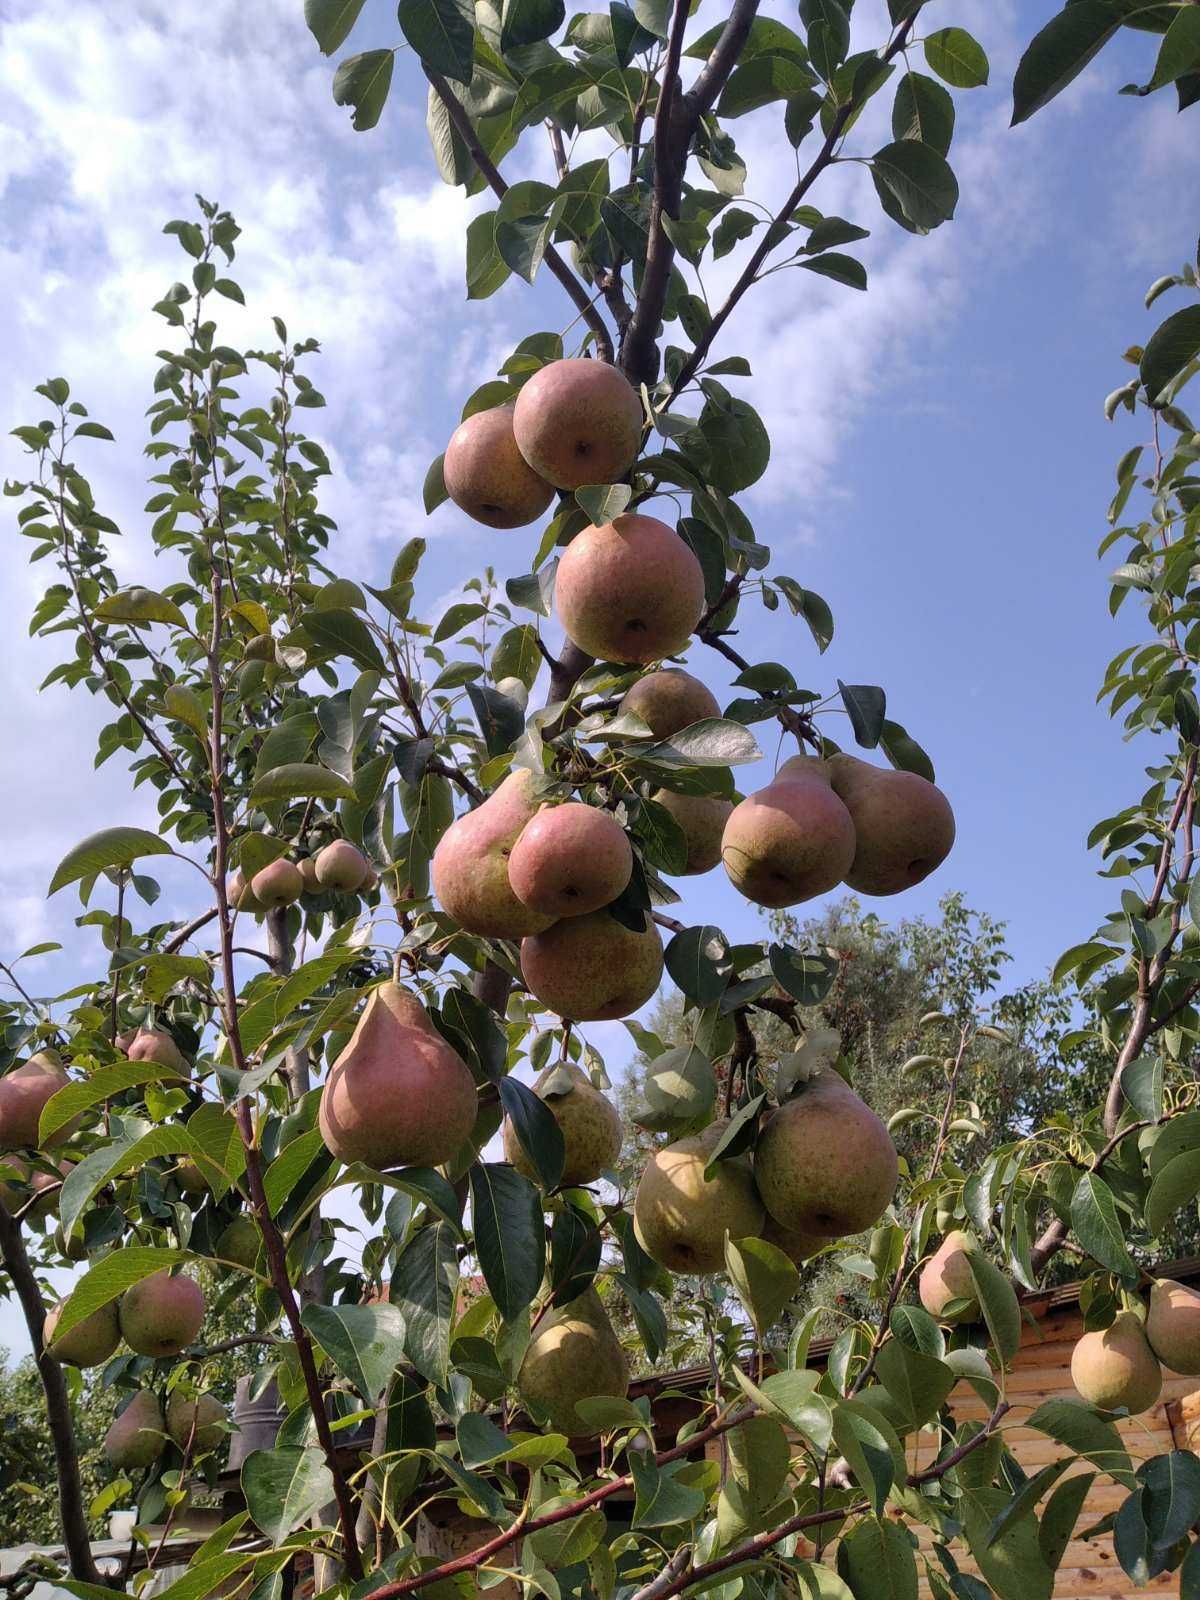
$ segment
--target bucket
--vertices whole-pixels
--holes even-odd
[[[257,1450],[274,1448],[278,1431],[287,1414],[274,1379],[270,1381],[263,1392],[255,1399],[250,1399],[250,1387],[255,1375],[249,1374],[237,1380],[232,1416],[235,1431],[230,1436],[228,1466],[230,1473],[239,1471],[247,1456]]]

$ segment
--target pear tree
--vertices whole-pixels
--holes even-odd
[[[33,1342],[59,1484],[66,1589],[86,1600],[125,1591],[93,1559],[71,1408],[81,1366],[123,1395],[104,1450],[140,1521],[124,1582],[163,1567],[182,1507],[215,1480],[230,1424],[210,1389],[213,1359],[241,1343],[258,1347],[252,1400],[274,1381],[280,1426],[240,1467],[243,1508],[195,1548],[171,1595],[280,1596],[311,1563],[319,1592],[340,1597],[482,1593],[507,1579],[531,1596],[650,1600],[703,1593],[825,1596],[1048,1597],[1097,1475],[1124,1492],[1113,1536],[1125,1569],[1200,1594],[1200,1463],[1182,1449],[1134,1465],[1114,1423],[1155,1403],[1163,1368],[1200,1374],[1200,1295],[1153,1276],[1157,1239],[1200,1191],[1200,955],[1195,865],[1200,447],[1183,392],[1200,367],[1196,264],[1152,287],[1183,302],[1148,338],[1107,407],[1145,419],[1152,442],[1123,456],[1103,550],[1121,546],[1112,606],[1141,600],[1149,637],[1114,660],[1103,693],[1154,752],[1143,793],[1093,830],[1118,902],[1099,932],[1064,955],[1057,976],[1087,992],[1113,1069],[1107,1102],[1078,1124],[1056,1116],[973,1164],[987,1114],[971,1094],[986,1018],[925,1018],[926,1050],[904,1065],[915,1099],[885,1125],[847,1079],[838,1036],[804,1020],[838,978],[837,952],[768,939],[738,945],[688,912],[689,878],[720,872],[756,907],[789,909],[845,883],[866,896],[902,896],[951,854],[955,819],[929,757],[874,684],[805,688],[835,627],[827,601],[775,567],[740,498],[771,466],[748,361],[729,347],[738,306],[768,273],[866,291],[865,222],[924,235],[954,217],[954,97],[988,81],[985,48],[931,2],[890,0],[864,20],[843,0],[801,0],[796,27],[737,0],[703,28],[686,0],[635,0],[569,16],[556,0],[399,0],[397,31],[340,60],[332,93],[364,134],[384,116],[399,48],[420,64],[433,158],[444,180],[480,198],[463,240],[467,295],[483,302],[510,278],[553,278],[564,294],[561,326],[530,331],[475,393],[425,482],[425,501],[499,531],[493,564],[432,622],[421,586],[427,540],[411,538],[369,585],[338,575],[338,528],[321,506],[330,455],[309,427],[318,344],[273,320],[273,343],[241,350],[222,335],[221,301],[237,301],[238,223],[214,201],[169,224],[186,267],[153,308],[166,330],[149,408],[150,534],[166,575],[160,589],[122,586],[86,463],[114,441],[60,376],[38,386],[40,419],[16,427],[29,469],[5,490],[47,583],[31,627],[63,645],[46,690],[85,690],[109,708],[95,760],[121,759],[159,814],[153,829],[116,817],[67,852],[47,888],[79,896],[79,985],[59,997],[32,994],[17,957],[0,966],[0,1257]],[[1030,44],[1014,83],[1015,121],[1045,105],[1122,26],[1160,37],[1145,94],[1172,88],[1186,109],[1200,84],[1195,6],[1068,4]],[[1065,1249],[1083,1277],[1077,1399],[1015,1416],[1006,1388],[1030,1295]],[[669,1437],[630,1373],[668,1366],[671,1274],[710,1279],[733,1310],[688,1420]],[[666,977],[687,1004],[678,1039],[630,1027],[653,1061],[636,1119],[661,1142],[631,1171],[592,1022],[632,1018]],[[816,1361],[796,1264],[826,1254],[854,1264],[876,1307]],[[785,195],[755,197],[737,132],[752,113],[796,149],[797,180]],[[850,219],[817,208],[833,166],[864,163],[882,216]],[[305,0],[305,22],[327,56],[369,27],[361,0]],[[744,655],[760,607],[796,619],[795,663]],[[746,794],[738,774],[780,730],[792,743],[767,786]],[[440,1554],[425,1508],[453,1501],[467,1547]],[[544,139],[556,181],[508,180],[501,169]],[[1019,1466],[1018,1421],[1060,1452],[1032,1479]],[[749,1022],[761,1010],[785,1022],[790,1049],[761,1052]],[[234,1304],[252,1333],[206,1344],[215,1308]],[[347,1248],[340,1191],[351,1191],[367,1225],[362,1251]],[[961,1383],[986,1402],[986,1422],[960,1420],[950,1396]],[[702,267],[732,256],[723,301],[704,297]],[[873,149],[868,102],[890,107],[890,140]],[[46,1272],[71,1263],[75,1287],[50,1305]],[[892,1134],[920,1125],[919,1159],[899,1161]],[[704,656],[727,681],[717,695],[691,671]]]

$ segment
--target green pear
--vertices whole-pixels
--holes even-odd
[[[43,1344],[58,1361],[82,1368],[103,1366],[115,1353],[121,1338],[116,1302],[109,1302],[77,1323],[59,1338],[55,1339],[55,1330],[60,1319],[65,1302],[60,1302],[46,1316],[43,1326]]]
[[[854,826],[856,845],[853,862],[844,879],[849,887],[865,894],[882,896],[898,893],[922,881],[947,858],[955,839],[955,822],[950,806],[938,787],[916,773],[877,768],[847,753],[832,755],[828,763],[831,784],[849,812]]]
[[[52,1214],[56,1208],[62,1183],[76,1163],[66,1160],[56,1162],[57,1176],[32,1166],[30,1162],[14,1156],[0,1157],[0,1166],[11,1169],[31,1193],[27,1193],[8,1182],[0,1181],[0,1205],[11,1214],[24,1209],[27,1218],[42,1219]]]
[[[981,1311],[968,1257],[977,1248],[974,1239],[963,1230],[951,1230],[943,1239],[935,1252],[924,1265],[919,1278],[919,1296],[924,1309],[934,1318],[950,1325],[978,1320]],[[946,1307],[956,1301],[967,1302],[957,1310],[947,1315]]]
[[[1159,1279],[1152,1285],[1146,1328],[1147,1337],[1155,1354],[1162,1363],[1174,1372],[1188,1376],[1200,1376],[1200,1292],[1175,1281]]]
[[[438,1166],[455,1154],[471,1133],[478,1109],[476,1088],[469,1069],[449,1043],[436,1032],[416,998],[396,984],[388,981],[373,990],[352,1034],[330,1070],[321,1094],[318,1124],[327,1148],[345,1163],[360,1161],[378,1170],[407,1165]]]
[[[261,1247],[261,1233],[256,1223],[250,1215],[243,1213],[235,1217],[222,1232],[216,1241],[215,1254],[220,1262],[231,1263],[249,1270],[256,1269]]]
[[[655,1151],[644,1167],[633,1202],[636,1239],[652,1258],[675,1273],[703,1274],[723,1270],[725,1233],[734,1239],[761,1235],[765,1220],[764,1208],[754,1184],[749,1157],[739,1156],[719,1162],[712,1179],[704,1177],[707,1164],[728,1123],[717,1121],[701,1132]]]
[[[103,1450],[111,1465],[124,1470],[149,1467],[156,1461],[164,1446],[164,1419],[158,1399],[151,1390],[139,1390],[110,1426],[103,1442]]]
[[[547,1314],[533,1333],[518,1373],[517,1388],[524,1403],[535,1411],[547,1414],[551,1428],[568,1436],[593,1435],[601,1429],[587,1424],[575,1411],[576,1401],[599,1396],[625,1397],[629,1381],[629,1364],[597,1292],[591,1287],[573,1301]]]
[[[335,893],[349,894],[356,893],[367,878],[371,868],[361,851],[348,840],[335,840],[323,848],[316,856],[314,870],[317,881],[321,887]]]
[[[687,859],[681,875],[698,875],[710,871],[721,861],[724,831],[734,808],[731,802],[717,797],[683,794],[659,788],[651,798],[672,815],[683,831],[687,844]]]
[[[38,1148],[40,1115],[52,1096],[69,1083],[68,1076],[56,1051],[47,1049],[38,1052],[23,1064],[11,1070],[0,1079],[0,1152]],[[46,1143],[53,1145],[68,1137],[71,1129],[66,1127]]]
[[[519,390],[511,422],[516,444],[527,465],[544,481],[562,490],[574,490],[584,485],[613,483],[625,477],[637,457],[645,418],[639,394],[615,366],[598,360],[561,358],[539,369]]]
[[[1071,1362],[1071,1380],[1080,1396],[1090,1404],[1104,1410],[1126,1409],[1133,1415],[1153,1408],[1161,1392],[1162,1371],[1148,1340],[1141,1319],[1132,1311],[1119,1312],[1110,1328],[1085,1333],[1074,1346]]]
[[[573,801],[543,808],[527,823],[512,848],[508,863],[509,883],[519,901],[533,911],[554,918],[572,917],[597,911],[617,898],[629,883],[633,867],[633,853],[627,834],[610,813],[582,802]]]
[[[623,1132],[620,1116],[610,1100],[593,1086],[586,1074],[574,1064],[556,1063],[542,1071],[533,1088],[549,1109],[564,1136],[564,1165],[560,1183],[567,1187],[593,1183],[606,1168],[614,1167],[620,1155]],[[527,1177],[536,1178],[509,1118],[503,1124],[504,1159]]]
[[[835,1070],[826,1067],[768,1117],[760,1132],[754,1154],[754,1178],[767,1211],[781,1227],[828,1239],[856,1234],[874,1225],[890,1203],[898,1180],[898,1155],[884,1124]]]
[[[633,931],[604,910],[559,921],[544,932],[523,939],[519,959],[524,982],[537,1000],[563,1018],[577,1022],[618,1019],[630,1015],[653,997],[664,970],[662,944],[656,925],[647,915],[642,931]]]
[[[698,721],[720,716],[720,707],[715,697],[704,683],[681,668],[665,668],[647,674],[632,685],[620,703],[618,714],[634,713],[646,724],[658,739],[663,740]]]
[[[553,918],[530,909],[518,899],[509,880],[509,857],[520,835],[539,810],[535,774],[526,768],[514,769],[482,804],[460,817],[445,831],[432,858],[431,875],[434,894],[447,914],[467,932],[494,938],[518,938],[547,929]]]
[[[128,1059],[132,1061],[152,1062],[185,1074],[189,1069],[187,1061],[172,1035],[166,1029],[142,1027],[138,1032],[127,1052]]]
[[[829,891],[844,878],[855,856],[855,832],[848,810],[831,788],[825,764],[816,758],[801,756],[787,760],[767,787],[741,801],[730,814],[722,837],[721,858],[733,886],[749,899],[762,906],[777,909],[795,905]]]
[[[121,1298],[119,1312],[121,1334],[132,1349],[139,1354],[154,1357],[176,1356],[195,1340],[203,1322],[205,1311],[204,1294],[195,1280],[183,1273],[173,1276],[165,1269],[134,1284]]]
[[[190,1196],[196,1197],[206,1194],[210,1187],[207,1177],[197,1162],[184,1158],[178,1162],[173,1170],[175,1178],[183,1192]]]
[[[525,526],[544,514],[554,497],[554,489],[529,466],[517,446],[513,423],[515,404],[510,403],[475,413],[461,422],[451,437],[443,458],[443,479],[448,497],[464,512],[478,522],[499,530]]]
[[[283,858],[272,862],[258,872],[251,881],[251,891],[256,901],[269,910],[285,907],[295,903],[301,897],[305,887],[304,877],[299,867]]]
[[[227,1434],[225,1408],[214,1395],[206,1393],[193,1397],[176,1388],[168,1399],[165,1416],[166,1431],[181,1451],[187,1448],[190,1439],[192,1456],[210,1451],[219,1446]]]
[[[690,547],[669,524],[639,513],[625,513],[605,525],[586,527],[571,540],[560,558],[555,580],[555,602],[558,618],[570,640],[593,657],[621,663],[649,663],[683,650],[705,610],[704,572]]]

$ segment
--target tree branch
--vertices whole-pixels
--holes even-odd
[[[509,186],[483,148],[468,114],[443,77],[427,67],[427,77],[469,153],[495,194],[502,198]],[[561,284],[574,304],[581,318],[594,335],[600,359],[611,363],[614,355],[612,343],[608,330],[586,290],[551,243],[546,243],[543,259],[545,264]]]

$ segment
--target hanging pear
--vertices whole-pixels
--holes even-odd
[[[610,1100],[594,1087],[582,1069],[570,1063],[556,1063],[542,1071],[533,1088],[549,1109],[563,1134],[565,1156],[560,1183],[566,1187],[593,1183],[619,1159],[623,1131],[620,1116]],[[503,1125],[504,1158],[527,1177],[536,1177],[509,1118]]]
[[[509,880],[509,858],[522,831],[539,810],[541,801],[535,793],[536,779],[532,771],[520,767],[511,772],[482,804],[460,817],[444,833],[435,850],[431,867],[432,890],[445,912],[466,932],[493,938],[519,938],[544,930],[554,918],[522,903]]]
[[[576,1401],[599,1396],[625,1397],[629,1381],[628,1362],[596,1289],[590,1288],[574,1300],[547,1315],[532,1336],[518,1373],[517,1388],[525,1404],[548,1415],[551,1428],[570,1437],[595,1434],[599,1429],[589,1425],[575,1412]]]

